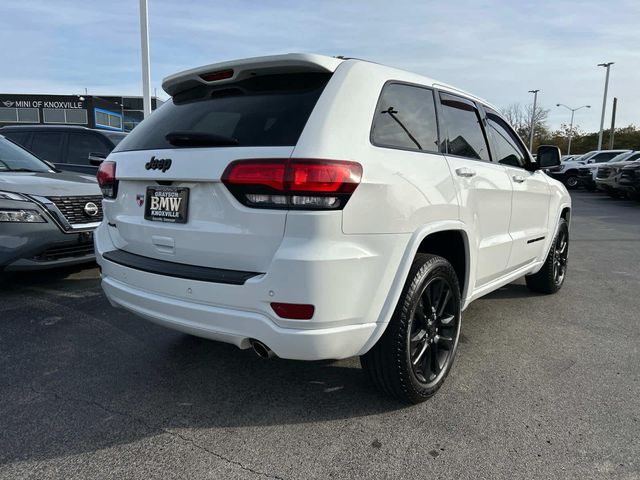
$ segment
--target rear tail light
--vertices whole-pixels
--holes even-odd
[[[259,159],[257,160],[240,160],[230,163],[221,179],[233,195],[243,204],[250,207],[259,208],[328,210],[343,209],[351,195],[360,183],[362,175],[362,167],[358,162],[335,160],[301,159]]]
[[[117,192],[116,167],[116,163],[112,161],[103,161],[100,165],[97,174],[97,180],[102,192],[104,198],[112,199],[117,197]]]

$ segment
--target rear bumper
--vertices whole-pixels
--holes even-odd
[[[365,353],[386,328],[380,316],[409,238],[405,235],[350,236],[343,238],[339,248],[329,239],[323,244],[319,242],[305,243],[299,238],[285,238],[266,273],[253,276],[240,285],[204,281],[145,271],[109,261],[103,254],[114,250],[107,225],[103,223],[96,231],[95,237],[97,260],[101,267],[103,288],[110,302],[155,323],[183,332],[248,348],[252,339],[258,340],[273,350],[278,357],[301,360],[340,359]],[[312,320],[290,320],[279,318],[271,308],[270,302],[280,302],[312,304],[315,310]]]
[[[375,323],[360,324],[321,329],[299,329],[278,327],[268,316],[261,313],[207,305],[159,295],[133,287],[107,276],[103,277],[102,286],[109,300],[116,306],[124,308],[152,322],[178,331],[235,345],[243,349],[250,348],[250,339],[257,339],[272,349],[278,357],[302,360],[339,359],[360,354],[362,349],[378,327]]]

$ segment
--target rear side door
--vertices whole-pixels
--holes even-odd
[[[65,158],[66,160],[64,168],[66,170],[92,174],[97,173],[97,167],[89,163],[89,154],[94,153],[102,154],[106,157],[110,152],[112,148],[101,135],[91,132],[71,132],[68,134]]]
[[[442,115],[442,132],[445,137],[446,157],[456,186],[460,208],[459,216],[469,229],[469,240],[472,248],[477,254],[472,256],[471,272],[475,272],[475,289],[504,275],[508,263],[511,246],[511,238],[509,234],[509,223],[511,215],[512,185],[503,166],[491,162],[486,132],[483,124],[482,115],[476,104],[470,100],[456,95],[439,92]],[[475,256],[475,268],[472,262]]]
[[[64,167],[63,163],[63,154],[62,156],[65,132],[47,132],[35,131],[32,135],[30,149],[36,156],[49,162],[55,164],[59,167]]]
[[[544,173],[540,170],[532,172],[525,168],[530,161],[528,152],[515,132],[499,114],[490,108],[485,107],[487,118],[487,127],[492,144],[493,157],[495,162],[504,166],[512,186],[513,191],[511,219],[509,225],[509,231],[513,244],[508,263],[507,270],[512,271],[529,263],[542,256],[545,241],[550,233],[548,229],[548,217],[550,197],[550,189]]]

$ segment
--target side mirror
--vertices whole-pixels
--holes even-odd
[[[537,154],[537,163],[539,169],[551,169],[557,167],[561,165],[561,154],[560,149],[556,146],[546,145],[542,145],[538,147]]]
[[[107,155],[102,153],[92,152],[93,153],[89,153],[88,158],[90,164],[94,166],[98,166],[105,160]]]

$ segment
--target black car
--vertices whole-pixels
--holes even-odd
[[[126,135],[126,133],[91,129],[79,126],[25,125],[21,126],[7,126],[0,128],[0,134],[29,150],[42,159],[54,164],[58,169],[83,173],[96,174],[98,165],[115,147]]]

